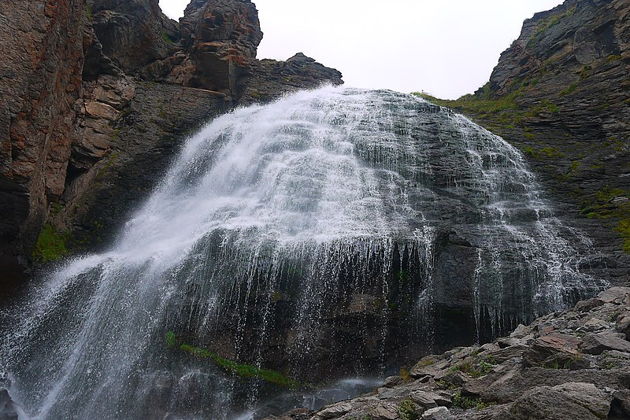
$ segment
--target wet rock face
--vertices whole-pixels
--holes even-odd
[[[3,274],[0,283],[0,295],[11,283],[20,282],[29,261],[25,256],[33,245],[46,214],[48,202],[59,198],[63,192],[65,176],[71,145],[76,137],[75,126],[77,111],[75,104],[80,95],[83,52],[84,3],[80,0],[38,1],[24,2],[3,2],[0,6],[0,52],[4,58],[0,64],[0,95],[2,102],[0,113],[0,197],[3,219],[0,225],[0,262]]]
[[[150,190],[162,173],[184,136],[209,118],[236,105],[246,86],[265,85],[267,97],[327,80],[331,71],[303,56],[298,63],[276,63],[274,68],[260,67],[255,60],[257,46],[262,38],[256,8],[250,1],[234,0],[192,1],[180,25],[162,14],[158,0],[38,0],[33,2],[3,3],[0,7],[0,51],[6,59],[0,64],[0,95],[2,102],[0,115],[0,265],[3,274],[0,286],[0,297],[9,292],[9,285],[19,285],[28,275],[32,252],[42,226],[47,222],[64,237],[73,237],[63,248],[90,250],[112,237],[128,212],[143,196],[130,197]],[[274,73],[286,73],[285,66],[295,75],[304,71],[305,84],[289,83]],[[156,107],[140,105],[135,98],[143,98]],[[122,192],[118,195],[104,192],[108,188]],[[146,99],[145,92],[154,92],[155,98]],[[165,94],[178,95],[176,100],[166,99]],[[256,72],[262,72],[252,83],[248,82]],[[251,103],[264,99],[260,96],[246,101]]]
[[[423,357],[410,371],[409,376],[388,378],[382,387],[361,397],[328,406],[316,412],[300,410],[270,419],[352,419],[367,416],[391,419],[477,419],[500,420],[551,419],[564,420],[570,412],[572,418],[585,419],[624,419],[630,417],[630,394],[627,389],[630,376],[630,344],[619,331],[625,328],[624,318],[630,311],[630,287],[615,287],[588,301],[578,303],[572,310],[539,318],[528,326],[521,325],[509,336],[481,346],[456,348],[443,354]],[[596,341],[598,352],[589,351]]]
[[[284,62],[267,59],[255,61],[252,66],[252,75],[248,82],[244,93],[240,100],[241,104],[246,105],[254,103],[268,102],[277,98],[284,93],[305,89],[312,89],[324,84],[343,85],[342,74],[335,69],[328,68],[302,53],[298,53]]]
[[[445,105],[456,108],[521,149],[538,176],[560,204],[569,223],[585,231],[605,257],[592,267],[613,282],[627,282],[630,271],[630,175],[630,92],[628,78],[630,59],[630,4],[624,0],[600,0],[596,1],[568,0],[550,11],[539,13],[524,22],[521,35],[502,55],[487,84],[473,95],[457,101],[445,101]]]
[[[14,403],[6,390],[0,388],[0,420],[18,420],[18,414],[15,407]]]

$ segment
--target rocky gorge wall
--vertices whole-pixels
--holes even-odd
[[[474,94],[452,101],[427,97],[432,101],[463,113],[516,146],[527,156],[529,163],[545,186],[554,196],[567,223],[587,233],[594,243],[594,252],[603,256],[592,268],[613,282],[627,281],[630,274],[630,75],[630,4],[624,0],[567,0],[561,5],[525,21],[521,35],[502,55],[487,84]]]
[[[32,261],[46,263],[77,251],[95,249],[108,241],[130,211],[152,188],[186,135],[210,118],[242,104],[268,101],[288,91],[314,87],[326,82],[341,84],[341,74],[299,54],[285,63],[256,59],[256,49],[262,38],[256,7],[252,2],[240,0],[195,0],[188,6],[180,24],[162,14],[157,0],[13,0],[0,4],[0,50],[5,58],[0,66],[0,92],[4,101],[0,119],[0,204],[3,216],[0,226],[0,295],[8,295],[29,276]]]

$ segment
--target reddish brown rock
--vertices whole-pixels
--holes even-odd
[[[0,264],[3,274],[0,285],[0,293],[6,290],[8,284],[21,280],[28,263],[26,258],[46,217],[48,201],[58,198],[63,192],[71,144],[76,137],[75,124],[77,112],[75,103],[80,96],[84,58],[83,49],[85,6],[83,0],[34,0],[30,1],[3,1],[0,5],[0,53],[3,59],[0,65],[0,96],[3,100],[0,115],[0,204],[3,216],[0,226]]]
[[[180,25],[162,15],[157,0],[43,0],[25,1],[10,0],[0,3],[0,52],[4,58],[0,65],[0,208],[0,295],[7,289],[8,283],[19,283],[30,266],[30,257],[43,223],[50,223],[68,238],[67,245],[71,250],[93,250],[112,236],[132,207],[148,193],[158,180],[186,135],[209,118],[234,107],[245,89],[265,88],[268,95],[280,95],[288,90],[317,85],[334,73],[335,83],[341,83],[339,73],[303,56],[269,66],[257,66],[256,50],[262,36],[256,8],[250,0],[195,0],[188,7]],[[291,83],[284,77],[288,72],[292,74]],[[48,215],[52,203],[56,212]],[[259,77],[253,78],[251,72],[260,72]]]
[[[251,75],[251,66],[256,56],[257,48],[263,37],[256,7],[248,0],[211,0],[205,1],[195,0],[185,9],[185,16],[181,19],[182,45],[189,53],[183,64],[172,73],[171,78],[176,80],[187,86],[202,88],[227,93],[236,98],[240,96],[246,78]]]

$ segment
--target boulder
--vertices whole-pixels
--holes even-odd
[[[566,420],[568,412],[573,420],[594,420],[606,417],[610,409],[611,397],[591,384],[579,383],[569,383],[553,387],[538,387],[528,391],[514,403],[509,412],[515,420],[524,419]]]
[[[613,287],[603,291],[598,295],[598,299],[599,299],[605,303],[610,303],[619,304],[623,303],[626,298],[630,295],[630,287]]]
[[[630,342],[620,337],[624,335],[608,332],[595,334],[590,334],[584,337],[582,344],[580,345],[580,349],[585,353],[598,355],[607,350],[615,350],[623,352],[630,352]]]
[[[421,418],[424,420],[452,420],[455,418],[446,407],[437,407],[428,410],[424,412]]]
[[[319,412],[317,416],[321,419],[332,419],[340,417],[345,414],[349,413],[352,409],[352,405],[348,403],[340,403],[328,407]]]
[[[179,36],[176,23],[165,16],[161,11],[158,0],[87,0],[94,30],[103,55],[112,60],[115,65],[127,73],[132,74],[148,64],[157,60],[164,59],[173,53],[177,48],[175,44]]]

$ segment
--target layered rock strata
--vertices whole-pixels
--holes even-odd
[[[630,4],[624,0],[568,0],[554,9],[536,14],[524,23],[521,35],[502,55],[487,84],[473,95],[468,95],[454,101],[433,101],[460,111],[521,149],[537,174],[562,208],[568,223],[585,231],[594,242],[595,250],[606,256],[596,269],[614,282],[628,281],[630,274],[630,77]]]
[[[303,56],[286,63],[277,62],[271,67],[255,58],[262,35],[255,5],[249,0],[195,0],[188,6],[180,24],[163,15],[156,0],[38,0],[4,2],[0,7],[0,50],[5,58],[0,66],[0,92],[4,104],[0,117],[0,206],[3,216],[0,226],[0,295],[10,295],[13,288],[29,276],[31,261],[50,262],[76,251],[94,249],[109,241],[124,219],[154,185],[185,137],[205,121],[238,105],[244,92],[265,91],[264,95],[249,94],[243,103],[271,100],[290,90],[314,87],[322,83],[342,83],[341,74]],[[296,80],[282,78],[288,70]]]

